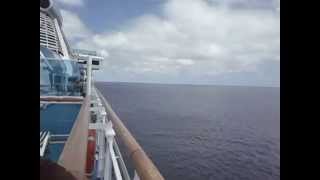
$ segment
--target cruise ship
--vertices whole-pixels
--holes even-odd
[[[91,50],[77,49],[73,49],[69,43],[63,31],[63,19],[58,8],[52,0],[40,0],[40,119],[40,179],[62,179],[121,180],[137,179],[145,180],[149,180],[153,179],[157,180],[164,179],[160,172],[141,147],[113,110],[111,106],[94,85],[94,73],[102,68],[104,59],[98,52]],[[133,168],[129,171],[127,167],[128,162]],[[120,150],[118,143],[122,145]]]

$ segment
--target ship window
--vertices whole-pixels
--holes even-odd
[[[92,61],[92,64],[95,65],[99,65],[99,61]]]

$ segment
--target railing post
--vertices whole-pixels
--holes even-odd
[[[91,89],[92,73],[92,57],[88,56],[87,65],[87,87],[86,92],[89,97],[91,94]]]

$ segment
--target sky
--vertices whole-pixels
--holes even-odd
[[[61,11],[63,19],[63,29],[72,47],[98,51],[105,57],[102,69],[94,74],[97,81],[111,81],[157,83],[237,85],[252,86],[280,86],[280,0],[134,0],[55,0]]]

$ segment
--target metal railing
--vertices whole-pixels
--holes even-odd
[[[128,172],[127,168],[125,164],[119,148],[117,143],[115,139],[114,140],[114,144],[113,144],[116,155],[119,163],[119,167],[121,168],[122,176],[124,180],[131,180],[131,179]]]
[[[40,96],[40,101],[47,102],[61,102],[68,103],[66,102],[82,103],[84,99],[82,96]]]
[[[73,49],[72,52],[74,54],[81,54],[93,56],[101,56],[98,52],[89,50],[81,49]]]
[[[98,89],[95,89],[97,93],[102,101],[102,103],[106,109],[108,115],[113,124],[113,125],[118,137],[121,139],[124,144],[129,155],[129,159],[133,162],[133,165],[138,175],[141,180],[162,180],[164,179],[160,172],[149,158],[144,151],[119,118],[113,110],[110,105],[105,99]]]
[[[40,132],[40,157],[44,156],[47,146],[49,142],[50,136],[50,132],[46,131],[42,132]]]

